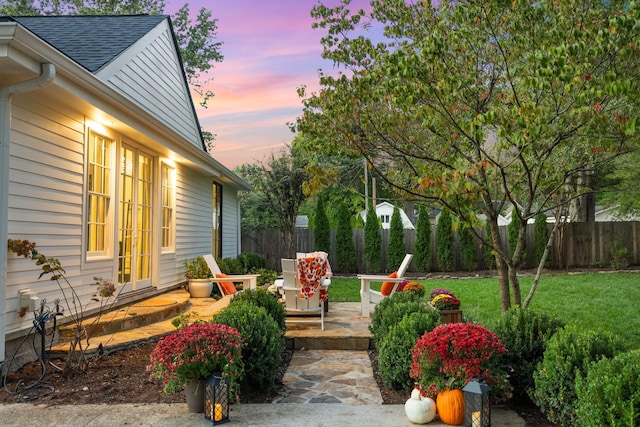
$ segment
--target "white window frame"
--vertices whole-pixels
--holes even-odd
[[[117,169],[116,156],[118,145],[116,138],[103,132],[99,132],[93,129],[88,129],[86,176],[85,207],[86,205],[84,224],[84,239],[83,237],[84,250],[87,260],[92,259],[113,258],[113,241],[114,207],[114,203],[117,199],[116,188],[116,175]],[[108,184],[107,188],[103,188],[108,192],[102,193],[106,199],[106,212],[104,212],[104,228],[102,232],[103,246],[102,250],[90,250],[90,233],[89,229],[92,216],[90,200],[92,196],[90,179],[93,160],[91,155],[94,145],[95,137],[109,142],[109,153],[104,156],[109,158]]]
[[[168,162],[162,161],[160,167],[160,195],[159,199],[160,205],[160,219],[159,230],[160,234],[159,239],[162,253],[175,252],[175,225],[176,207],[175,203],[176,183],[176,170],[174,166]],[[171,214],[168,222],[165,217],[166,212]],[[165,241],[165,236],[169,239],[168,244]],[[167,174],[164,173],[166,169]]]

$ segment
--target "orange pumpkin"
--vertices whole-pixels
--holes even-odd
[[[452,390],[446,390],[438,394],[436,401],[437,412],[441,421],[449,425],[461,425],[464,421],[464,401],[463,392],[457,388]]]

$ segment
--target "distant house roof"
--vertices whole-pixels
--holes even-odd
[[[15,17],[7,18],[17,22],[89,71],[95,73],[146,34],[168,16],[165,15],[77,15],[73,16],[43,16]]]
[[[383,229],[390,229],[390,222],[395,206],[388,202],[382,202],[377,204],[375,208],[376,214],[381,220],[381,225]],[[415,229],[414,225],[409,218],[404,210],[399,208],[399,211],[404,229]],[[361,210],[360,215],[364,222],[366,222],[366,210]]]

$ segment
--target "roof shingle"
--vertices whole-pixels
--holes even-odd
[[[95,73],[119,55],[162,21],[169,17],[165,15],[74,15],[72,16],[48,16],[10,17],[15,21],[70,58],[91,72]]]

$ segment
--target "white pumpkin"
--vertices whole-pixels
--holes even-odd
[[[409,399],[405,402],[405,412],[410,422],[417,424],[424,424],[428,423],[434,419],[436,414],[436,404],[434,400],[428,397],[422,397],[419,389],[414,388]]]

